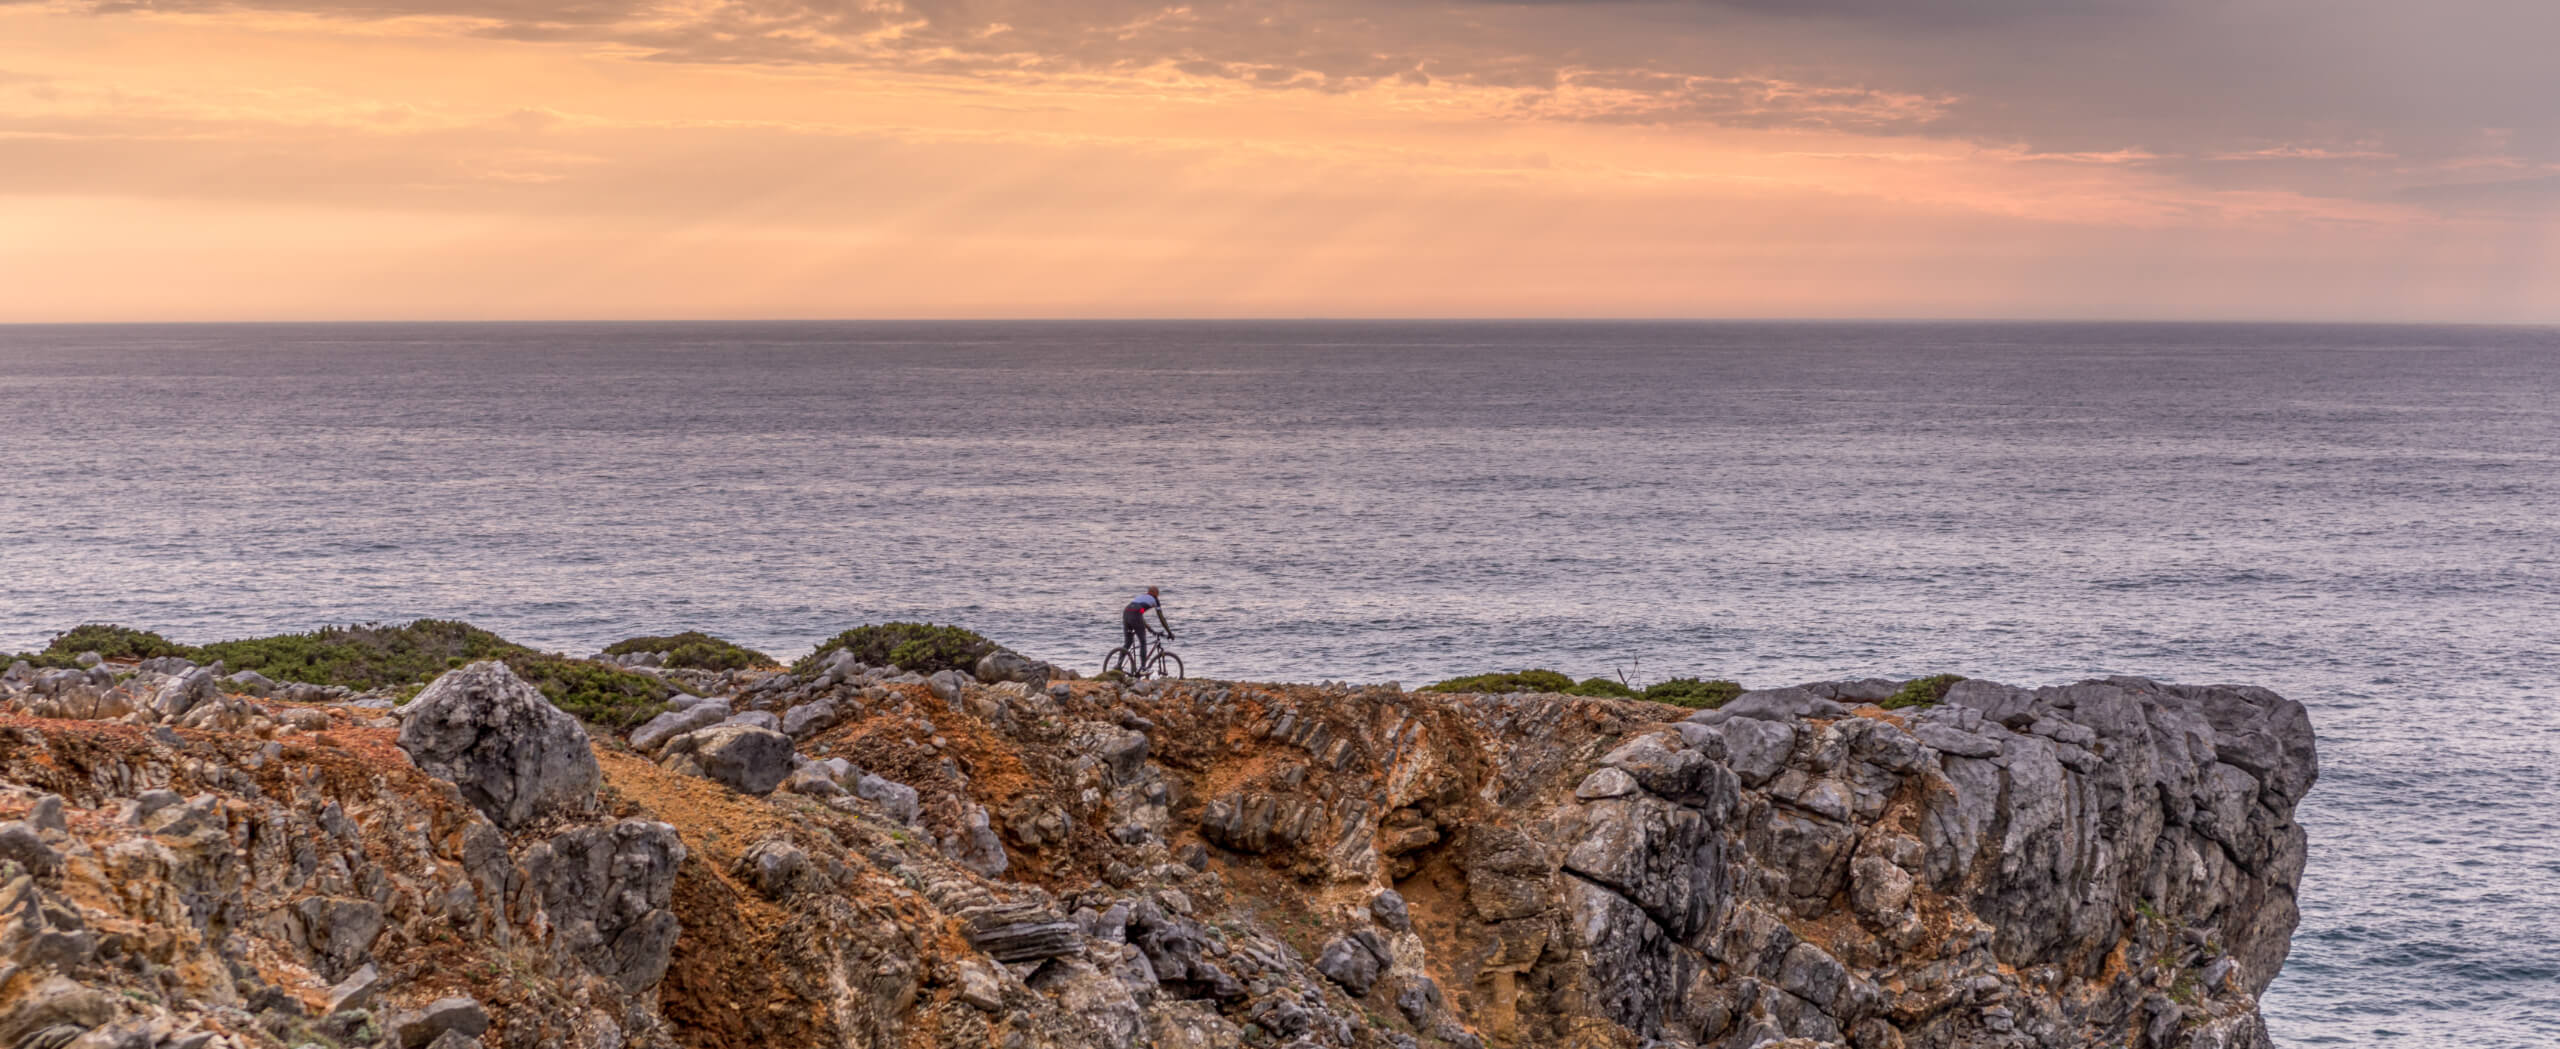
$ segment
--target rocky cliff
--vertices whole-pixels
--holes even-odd
[[[1894,682],[1831,683],[1747,694],[1713,712],[1559,695],[1461,695],[1232,683],[1054,683],[1028,662],[924,680],[839,660],[811,673],[665,671],[687,694],[625,739],[589,734],[494,662],[453,672],[401,709],[375,699],[293,703],[240,694],[200,667],[10,672],[0,687],[0,1047],[425,1046],[1639,1046],[2265,1046],[2256,1001],[2285,959],[2305,844],[2291,814],[2317,772],[2304,708],[2258,688],[2172,686],[2126,677],[2033,691],[1964,681],[1935,706],[1885,711]]]

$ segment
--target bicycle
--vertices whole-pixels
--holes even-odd
[[[1130,679],[1141,680],[1151,677],[1161,677],[1180,680],[1185,677],[1184,666],[1179,656],[1160,645],[1149,645],[1149,638],[1173,639],[1170,633],[1147,628],[1139,637],[1135,654],[1127,644],[1111,650],[1103,661],[1104,674],[1118,673]]]

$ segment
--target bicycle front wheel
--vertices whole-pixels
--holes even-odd
[[[1185,678],[1184,666],[1179,656],[1169,651],[1159,653],[1152,666],[1153,671],[1156,676],[1180,680]]]

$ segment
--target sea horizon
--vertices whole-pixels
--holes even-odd
[[[2560,860],[2537,815],[2560,803],[2545,669],[2560,574],[2560,333],[2519,326],[2133,322],[1041,321],[920,322],[427,322],[0,327],[0,445],[14,481],[1,500],[0,651],[31,649],[78,622],[116,622],[195,643],[373,620],[459,618],[523,644],[582,656],[622,637],[700,629],[784,658],[865,621],[948,622],[1090,674],[1117,639],[1117,610],[1139,587],[1158,584],[1194,678],[1426,682],[1537,666],[1587,676],[1729,678],[1750,686],[1948,673],[2036,686],[2115,674],[2268,687],[2311,708],[2325,768],[2299,813],[2312,845],[2293,957],[2263,1003],[2280,1044],[2535,1044],[2560,1032],[2532,989],[2560,974],[2560,926],[2532,901],[2560,892]]]

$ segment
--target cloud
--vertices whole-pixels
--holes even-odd
[[[1458,119],[1838,132],[1958,141],[2032,157],[2139,164],[2211,185],[2345,194],[2382,202],[2462,179],[2450,168],[2488,150],[2528,166],[2560,160],[2560,66],[2542,53],[2560,33],[2560,5],[2538,0],[2068,0],[700,0],[47,0],[104,17],[274,10],[353,20],[417,22],[416,32],[454,32],[503,41],[585,45],[657,64],[882,70],[1014,89],[1191,94],[1210,100],[1235,90],[1377,96]]]
[[[2458,212],[2544,214],[2560,213],[2560,172],[2526,177],[2414,186],[2400,191],[2399,197],[2412,203]]]

